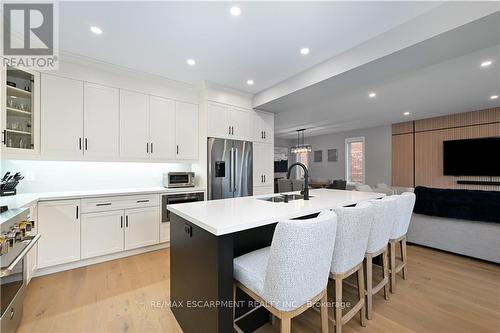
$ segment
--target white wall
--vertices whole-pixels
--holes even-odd
[[[162,173],[173,171],[191,171],[191,164],[169,163],[141,163],[119,162],[87,162],[67,161],[3,160],[1,164],[1,176],[8,170],[12,173],[21,172],[25,177],[18,186],[18,193],[27,193],[69,191],[86,190],[131,188],[162,186]]]
[[[365,136],[365,160],[366,183],[373,185],[380,182],[391,184],[392,134],[391,125],[382,126],[345,132],[312,137],[306,137],[305,142],[312,145],[313,151],[310,156],[309,163],[310,178],[341,179],[346,179],[345,170],[345,138]],[[338,149],[338,162],[327,162],[327,149]],[[323,161],[315,164],[313,156],[315,150],[323,150]],[[295,142],[292,140],[279,140],[278,142],[285,144],[289,141],[292,146]],[[276,146],[281,145],[276,142]]]

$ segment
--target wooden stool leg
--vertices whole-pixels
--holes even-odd
[[[364,275],[364,270],[363,265],[361,265],[357,273],[358,287],[358,294],[360,301],[365,302],[365,296]],[[364,305],[364,303],[360,311],[360,322],[361,326],[365,327],[366,325],[366,309]]]
[[[405,281],[407,278],[407,261],[406,242],[406,238],[403,238],[401,242],[401,246],[402,260],[404,265],[402,270],[403,278]]]
[[[335,333],[341,333],[342,331],[342,306],[341,308],[342,302],[342,278],[339,278],[335,279],[335,306],[334,310],[335,320]]]
[[[321,316],[321,321],[322,333],[328,333],[329,318],[328,317],[328,304],[327,293],[326,289],[325,289],[323,297],[322,297],[320,302]]]
[[[383,278],[388,280],[389,279],[388,272],[389,272],[388,265],[388,248],[387,246],[382,255],[382,256]],[[385,300],[389,300],[389,284],[391,283],[386,283],[384,286],[384,296]]]
[[[283,333],[290,333],[291,329],[291,318],[287,316],[285,316],[281,318],[281,327],[280,332]]]
[[[373,291],[372,282],[372,255],[367,253],[366,256],[366,305],[367,317],[368,319],[372,319],[372,304],[373,296],[372,289]]]
[[[395,293],[396,289],[395,287],[396,281],[396,253],[395,242],[391,241],[390,242],[390,289],[391,293]]]
[[[236,294],[237,288],[236,284],[233,283],[233,322],[235,321],[236,317]]]

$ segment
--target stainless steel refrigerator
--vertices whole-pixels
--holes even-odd
[[[249,196],[253,195],[253,165],[252,150],[253,146],[251,142],[216,138],[208,138],[208,200]]]

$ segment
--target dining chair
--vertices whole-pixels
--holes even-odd
[[[329,318],[335,326],[335,333],[341,333],[342,329],[342,325],[346,323],[359,312],[361,325],[366,326],[365,292],[364,283],[364,272],[363,263],[366,251],[373,218],[373,205],[368,202],[362,202],[353,207],[344,207],[333,209],[337,216],[337,232],[335,238],[335,245],[330,270],[330,279],[334,280],[335,301],[334,314],[334,318]],[[357,273],[357,285],[359,301],[344,315],[342,313],[342,284],[343,280],[355,273]]]
[[[281,332],[290,332],[292,318],[297,316],[320,301],[321,325],[323,333],[328,332],[327,285],[333,251],[337,224],[337,217],[335,213],[329,211],[321,214],[316,218],[304,220],[289,220],[278,223],[273,236],[271,246],[245,254],[234,259],[234,272],[233,297],[236,301],[236,292],[238,288],[265,307],[274,316],[281,319]],[[233,313],[234,330],[241,332],[236,323],[248,314],[235,318],[235,307]]]
[[[415,194],[410,192],[405,192],[400,195],[394,197],[397,199],[397,205],[396,220],[393,226],[389,242],[390,268],[390,291],[395,294],[396,288],[396,274],[402,271],[403,279],[407,280],[407,261],[406,240],[406,236],[411,219],[416,198]],[[396,267],[396,246],[399,244],[401,252],[401,262]]]
[[[366,272],[366,307],[367,318],[372,319],[373,296],[380,292],[383,287],[384,293],[384,298],[389,301],[389,275],[388,244],[391,234],[393,226],[396,220],[397,204],[397,199],[393,196],[369,201],[373,206],[373,220],[369,237],[365,256]],[[373,286],[373,258],[382,255],[382,271],[383,279],[375,286]]]

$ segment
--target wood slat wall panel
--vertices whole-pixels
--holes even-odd
[[[394,124],[392,124],[392,134],[398,134],[409,133],[413,132],[413,122],[411,121],[407,122],[405,122]]]
[[[466,126],[491,123],[496,122],[500,122],[500,107],[495,108],[457,114],[425,119],[415,121],[415,132],[448,128],[462,126]],[[393,126],[393,135],[394,133],[394,124]]]
[[[392,185],[397,186],[413,187],[414,176],[413,149],[413,133],[408,134],[392,135]]]
[[[425,186],[439,188],[476,189],[485,190],[500,190],[500,186],[470,185],[456,184],[457,180],[490,180],[490,177],[461,177],[447,176],[443,175],[443,141],[449,140],[475,138],[495,136],[500,136],[500,123],[495,124],[491,124],[457,128],[416,133],[415,140],[415,178],[416,186]],[[499,181],[500,177],[493,177],[493,179]],[[406,157],[399,156],[400,160]],[[464,153],[464,158],[467,158],[466,153]]]

